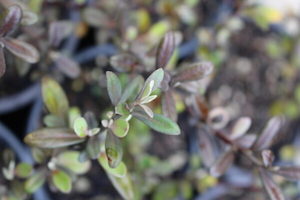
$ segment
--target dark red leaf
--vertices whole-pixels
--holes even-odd
[[[72,33],[73,27],[71,22],[65,21],[55,21],[51,23],[49,29],[49,42],[51,46],[57,47],[61,42],[64,39],[69,35]]]
[[[177,121],[177,113],[175,105],[175,103],[172,91],[170,90],[169,90],[165,92],[162,97],[162,106],[163,114],[167,117],[171,119],[175,122]]]
[[[231,166],[234,160],[234,152],[230,149],[229,149],[220,156],[213,165],[210,169],[210,174],[213,176],[218,177],[224,174],[227,169]]]
[[[4,37],[10,34],[16,30],[21,20],[22,16],[22,11],[21,7],[17,5],[14,5],[8,8],[8,12],[4,20],[3,24],[0,28],[0,36]]]
[[[63,55],[59,55],[57,59],[56,57],[55,63],[57,68],[66,75],[71,78],[76,78],[80,75],[81,71],[80,66],[79,67],[78,63]]]
[[[284,177],[290,180],[297,181],[299,181],[300,179],[300,167],[298,166],[286,166],[284,167],[274,167],[272,171],[274,173]]]
[[[260,174],[262,182],[271,200],[285,200],[285,198],[281,190],[277,184],[275,183],[269,173],[265,170],[261,168],[260,170]]]
[[[160,43],[157,50],[156,61],[156,68],[164,68],[168,63],[176,47],[175,33],[173,32],[168,32],[164,37]]]
[[[39,54],[36,48],[29,44],[25,42],[16,39],[8,38],[4,38],[6,39],[2,39],[1,41],[8,50],[15,55],[20,58],[29,63],[36,63],[39,59]]]
[[[274,155],[272,151],[270,150],[263,150],[261,154],[262,156],[263,162],[266,168],[267,167],[272,166],[273,160],[274,162]]]

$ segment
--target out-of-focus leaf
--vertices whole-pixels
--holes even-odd
[[[74,130],[78,137],[85,137],[87,136],[88,126],[87,122],[86,122],[85,118],[81,117],[77,117],[79,118],[75,119],[74,124]]]
[[[232,139],[236,139],[244,135],[249,129],[251,125],[251,119],[248,117],[242,117],[237,120],[237,121],[234,125],[231,132],[230,137]]]
[[[62,88],[61,87],[55,80],[48,77],[44,77],[42,80],[42,93],[44,102],[46,106],[50,113],[57,115],[63,118],[65,117],[69,109],[69,104],[66,96]]]
[[[17,5],[13,5],[8,8],[8,12],[1,27],[0,28],[0,36],[6,36],[10,34],[16,30],[21,20],[22,16],[22,11],[21,7]]]
[[[68,174],[64,172],[59,170],[56,170],[52,172],[52,176],[51,176],[53,184],[54,184],[56,188],[60,190],[61,192],[65,193],[69,193],[71,191],[72,187],[72,182],[71,178]]]
[[[127,101],[127,100],[131,100],[135,99],[137,95],[140,91],[142,88],[144,80],[143,79],[141,76],[138,76],[134,78],[125,88],[120,100],[120,103],[123,103]]]
[[[229,115],[227,111],[223,108],[222,107],[218,107],[213,109],[208,113],[208,119],[207,117],[208,124],[212,126],[213,128],[218,130],[224,128],[227,124],[229,120]]]
[[[30,175],[32,172],[32,166],[30,164],[26,163],[22,162],[24,163],[20,163],[17,165],[15,171],[16,169],[16,174],[18,177],[25,178],[29,176],[30,176]]]
[[[263,150],[261,154],[265,168],[266,167],[272,166],[272,164],[274,160],[274,155],[272,151],[270,150]]]
[[[89,158],[94,159],[98,158],[101,151],[101,142],[99,137],[90,137],[88,141],[86,147],[86,153],[88,154]]]
[[[98,127],[98,123],[96,117],[94,113],[90,111],[89,111],[85,113],[84,116],[85,119],[87,123],[89,128],[94,129],[92,128],[96,128]]]
[[[115,119],[111,128],[112,132],[118,137],[125,137],[127,135],[129,128],[129,122],[123,117],[120,118],[116,120]]]
[[[225,152],[218,158],[210,169],[210,174],[213,176],[218,177],[224,174],[227,169],[231,166],[234,160],[234,152],[230,149]]]
[[[174,32],[167,32],[164,37],[160,43],[158,47],[158,49],[156,57],[156,68],[164,68],[168,63],[176,47],[176,44]]]
[[[281,117],[274,117],[270,119],[267,124],[263,131],[255,143],[252,148],[256,150],[261,150],[266,149],[271,146],[275,138],[278,134],[281,126],[282,126],[283,122],[283,118]]]
[[[91,164],[90,161],[80,162],[79,161],[79,157],[80,153],[77,151],[65,151],[63,152],[57,156],[57,160],[58,164],[63,166],[75,173],[78,174],[83,174],[87,172],[90,168]]]
[[[172,81],[174,83],[178,82],[195,81],[203,78],[207,76],[212,73],[213,69],[213,67],[212,63],[208,62],[198,62],[200,63],[195,63],[183,68],[179,71],[177,73],[173,78]]]
[[[55,22],[51,22],[49,29],[48,38],[49,36],[49,42],[52,46],[57,47],[61,42],[64,39],[69,35],[71,34],[73,30],[73,26],[71,22],[65,21],[53,21]]]
[[[107,84],[107,88],[110,99],[113,104],[116,105],[118,104],[121,98],[122,92],[121,82],[120,81],[118,77],[112,72],[108,71],[106,72]]]
[[[131,70],[137,63],[137,61],[136,57],[130,54],[126,53],[123,53],[115,55],[110,58],[110,65],[115,69],[120,72],[127,72]]]
[[[123,153],[122,145],[120,139],[114,135],[114,134],[109,131],[106,137],[105,146],[105,150],[108,161],[109,166],[112,168],[116,168],[120,163],[122,159]]]
[[[68,119],[69,127],[72,128],[74,127],[74,121],[79,117],[81,117],[81,114],[79,108],[75,107],[71,107],[68,111]]]
[[[21,22],[21,24],[27,26],[35,24],[38,20],[38,16],[37,14],[32,12],[28,10],[24,10],[23,12],[23,16]]]
[[[107,172],[108,177],[114,186],[115,188],[119,193],[125,200],[131,200],[135,199],[134,197],[134,193],[131,181],[129,176],[128,173],[123,177],[121,178],[114,176],[108,173]]]
[[[125,164],[122,162],[116,167],[115,168],[111,168],[108,163],[108,161],[105,155],[101,155],[98,159],[98,160],[100,164],[106,171],[107,172],[112,175],[116,177],[122,178],[126,176],[127,172],[127,168]]]
[[[26,180],[25,185],[25,190],[30,193],[33,193],[34,192],[43,185],[46,179],[46,175],[45,171],[38,171],[34,173],[30,178]]]
[[[165,92],[162,97],[162,109],[164,116],[165,116],[171,119],[175,122],[177,121],[177,113],[174,99],[173,94],[174,93],[170,90],[169,90]]]
[[[247,149],[251,148],[254,143],[256,140],[257,136],[254,134],[248,134],[243,136],[242,136],[236,139],[234,142],[236,144],[241,148],[243,149]]]
[[[34,159],[37,163],[43,163],[47,158],[46,154],[42,149],[38,148],[33,148],[31,149],[32,155]]]
[[[6,39],[2,39],[0,42],[2,42],[7,49],[12,53],[23,60],[29,63],[37,63],[40,57],[38,52],[36,48],[33,46],[27,43],[20,40],[9,38],[4,38]]]
[[[82,14],[83,18],[89,25],[97,27],[101,26],[105,26],[109,20],[107,16],[100,10],[96,8],[88,8],[84,9]]]
[[[179,135],[180,133],[180,129],[178,125],[170,119],[165,117],[165,116],[158,114],[154,114],[153,118],[151,118],[147,116],[137,112],[134,112],[133,115],[135,117],[153,129],[159,132],[172,135]]]
[[[285,198],[281,190],[278,186],[273,180],[269,173],[263,169],[260,169],[260,173],[261,179],[265,189],[267,192],[271,200],[285,200]]]
[[[295,181],[299,181],[300,179],[300,167],[298,166],[284,166],[282,167],[274,167],[272,170],[272,172],[279,175],[284,177],[285,178],[289,180]]]
[[[26,136],[24,140],[29,145],[41,148],[56,148],[63,147],[83,142],[85,140],[84,139],[77,136],[72,130],[63,128],[44,128],[31,133]]]
[[[49,114],[45,116],[43,122],[44,120],[44,124],[48,127],[57,127],[55,128],[60,127],[65,127],[65,123],[63,119],[62,118],[52,114]]]
[[[212,165],[216,160],[216,155],[215,146],[212,142],[212,139],[209,134],[207,129],[203,127],[199,127],[198,130],[199,145],[201,151],[200,152],[202,156],[203,163],[207,166],[205,167],[211,167]]]
[[[76,78],[80,75],[81,71],[79,64],[73,60],[68,57],[64,55],[60,54],[55,60],[55,64],[57,68],[67,76],[71,78]]]
[[[6,64],[4,54],[3,48],[2,48],[0,44],[0,78],[3,76],[6,70]]]
[[[139,105],[144,111],[147,115],[148,117],[153,118],[154,114],[151,108],[145,105]]]

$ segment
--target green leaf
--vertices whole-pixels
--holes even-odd
[[[114,134],[118,137],[122,137],[121,138],[126,136],[129,130],[129,122],[124,118],[122,117],[114,121],[112,126],[111,129]]]
[[[74,130],[77,135],[77,136],[81,137],[85,137],[87,136],[88,126],[87,122],[86,121],[83,117],[79,117],[75,119],[73,127]]]
[[[142,88],[144,80],[143,79],[141,76],[137,76],[127,85],[123,93],[119,103],[123,103],[127,101],[129,98],[129,100],[133,100],[135,98]]]
[[[112,72],[108,71],[106,72],[107,84],[107,88],[110,99],[113,104],[113,105],[117,105],[121,99],[122,91],[121,83],[118,77]]]
[[[170,119],[165,117],[165,116],[158,114],[154,114],[153,118],[151,118],[147,116],[140,113],[135,112],[133,115],[135,117],[153,129],[159,132],[171,135],[179,135],[180,133],[180,129],[178,125]]]
[[[63,90],[59,84],[54,80],[48,77],[44,77],[42,80],[42,93],[44,102],[46,106],[50,113],[54,114],[64,118],[66,115],[69,109],[69,104],[66,96]]]
[[[83,138],[79,138],[72,130],[64,128],[44,128],[31,133],[26,136],[24,140],[29,145],[41,148],[56,148],[63,147],[83,142],[84,140]]]
[[[120,163],[122,159],[123,153],[122,145],[120,139],[114,135],[114,134],[109,131],[106,137],[105,146],[105,150],[109,165],[112,168],[116,168]]]
[[[125,177],[126,173],[127,173],[127,169],[126,165],[122,162],[120,162],[120,164],[115,168],[111,168],[108,163],[107,157],[106,157],[105,154],[101,155],[98,159],[98,161],[102,167],[103,167],[106,172],[116,177],[122,178]]]
[[[29,176],[30,176],[30,175],[32,172],[32,166],[30,164],[22,162],[23,163],[19,163],[16,168],[15,171],[17,176],[21,178],[25,178]]]
[[[101,150],[101,140],[100,138],[96,136],[97,137],[90,137],[87,143],[86,148],[86,150],[85,148],[87,155],[88,153],[89,158],[94,159],[98,158],[100,154]]]
[[[131,200],[135,199],[134,197],[134,193],[131,181],[129,176],[127,173],[124,177],[120,178],[112,175],[108,173],[108,177],[112,183],[115,188],[123,198],[127,200]]]
[[[32,193],[34,192],[43,185],[46,179],[46,176],[45,171],[39,171],[37,172],[30,177],[30,178],[26,180],[25,185],[25,189],[28,193]]]
[[[44,124],[48,127],[64,127],[65,125],[65,124],[64,120],[60,117],[52,114],[49,114],[45,116],[43,122],[44,120]]]
[[[58,171],[53,171],[52,176],[52,180],[56,188],[60,190],[60,191],[64,193],[68,193],[70,192],[72,188],[72,184],[71,177],[66,173],[62,171],[60,171],[56,170]]]
[[[79,159],[80,152],[76,151],[66,151],[58,155],[57,160],[58,164],[63,166],[68,169],[77,174],[83,174],[87,172],[90,169],[91,165],[90,161],[80,162]]]
[[[152,91],[156,90],[160,85],[164,77],[164,70],[161,68],[160,68],[156,70],[146,79],[148,80],[146,80],[144,85],[146,86],[148,84],[153,80],[154,81],[154,85],[153,86]]]
[[[68,114],[68,118],[69,122],[68,120],[69,126],[71,128],[73,128],[74,124],[74,122],[78,117],[82,117],[81,116],[80,110],[76,107],[71,107],[69,110]]]

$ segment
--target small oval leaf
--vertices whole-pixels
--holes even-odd
[[[125,177],[127,173],[127,169],[126,165],[122,162],[115,168],[111,168],[108,163],[108,161],[104,153],[103,155],[101,155],[98,159],[98,161],[102,167],[103,167],[106,172],[116,177],[122,178]]]
[[[164,68],[168,63],[176,47],[176,43],[175,36],[174,32],[167,32],[164,37],[161,41],[158,47],[156,58],[156,67],[159,68]]]
[[[109,131],[106,137],[105,146],[105,150],[108,161],[109,166],[112,168],[116,168],[120,163],[122,159],[123,153],[122,145],[120,139],[114,135],[114,134]]]
[[[22,10],[20,6],[15,4],[16,5],[11,6],[8,8],[8,12],[1,27],[0,28],[0,36],[2,36],[3,37],[8,35],[15,31],[20,23],[22,16]]]
[[[30,178],[26,180],[25,185],[25,190],[29,193],[33,193],[39,188],[43,185],[46,179],[46,176],[45,171],[37,171],[39,172],[35,172]]]
[[[70,193],[72,188],[72,184],[71,177],[66,173],[60,170],[56,170],[52,172],[52,176],[51,176],[53,184],[54,184],[56,188],[60,190],[61,192],[66,193]]]
[[[79,159],[80,153],[77,151],[64,151],[57,156],[57,162],[60,166],[61,165],[75,173],[80,175],[85,173],[90,169],[91,165],[90,161],[80,162]]]
[[[227,169],[231,166],[234,160],[234,152],[230,149],[225,152],[218,158],[210,169],[210,174],[213,176],[218,177],[224,174]]]
[[[113,105],[117,105],[119,102],[121,98],[122,92],[122,88],[121,83],[118,77],[112,72],[108,71],[106,72],[107,84],[107,88],[110,99],[113,104]]]
[[[112,131],[116,136],[121,138],[126,136],[129,130],[129,122],[123,117],[120,118],[116,120],[115,119],[111,128]]]
[[[79,117],[75,119],[74,123],[73,128],[78,137],[85,137],[87,136],[88,126],[87,122],[86,122],[85,118],[81,117]]]

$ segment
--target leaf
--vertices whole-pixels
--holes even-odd
[[[76,78],[80,75],[81,71],[79,64],[70,58],[64,55],[60,54],[59,54],[57,58],[55,60],[55,64],[57,68],[67,76],[70,78]]]
[[[160,68],[156,70],[146,79],[144,86],[145,86],[151,82],[153,79],[154,83],[154,84],[151,91],[153,91],[157,89],[160,85],[164,77],[164,70],[161,68]]]
[[[174,32],[167,32],[164,37],[160,43],[158,47],[158,49],[156,57],[156,67],[159,68],[164,68],[168,63],[176,47],[176,43],[175,36]]]
[[[109,96],[113,105],[117,105],[121,99],[122,91],[121,83],[119,79],[113,72],[108,71],[106,72],[107,84],[107,88]]]
[[[115,55],[111,57],[110,58],[110,65],[115,69],[118,71],[123,72],[127,72],[131,70],[137,63],[137,58],[134,56],[130,54],[126,53],[122,53],[120,54]]]
[[[227,169],[231,166],[234,160],[234,152],[230,149],[225,152],[218,158],[210,169],[210,174],[215,177],[219,177],[224,174]]]
[[[180,129],[178,125],[170,119],[165,117],[165,116],[159,114],[155,114],[154,112],[153,118],[151,118],[147,116],[140,113],[134,112],[133,115],[135,117],[156,131],[167,134],[172,135],[179,135],[180,133]]]
[[[70,193],[72,188],[72,184],[71,177],[66,173],[62,171],[58,170],[54,171],[53,171],[51,178],[52,178],[52,181],[56,188],[60,190],[61,192],[66,193]]]
[[[88,126],[87,122],[86,122],[85,118],[81,117],[79,117],[75,119],[74,123],[73,128],[78,137],[85,137],[87,136]]]
[[[4,51],[2,47],[1,48],[1,43],[0,45],[0,78],[3,76],[6,70],[6,64],[4,55]]]
[[[101,150],[101,141],[99,137],[90,137],[87,143],[86,148],[86,153],[88,154],[89,158],[94,159],[98,158],[100,154]]]
[[[115,119],[111,128],[112,132],[118,137],[122,137],[121,138],[126,136],[129,130],[129,124],[127,120],[123,117],[120,118],[116,120]]]
[[[173,77],[172,82],[173,84],[177,82],[181,82],[194,81],[199,80],[207,76],[212,73],[213,69],[213,67],[212,63],[208,62],[197,62],[199,63],[195,63],[183,68],[177,72],[175,76]]]
[[[23,16],[21,22],[22,25],[29,26],[35,24],[38,20],[38,16],[37,14],[32,12],[28,10],[24,10],[23,12]]]
[[[142,88],[143,83],[144,81],[142,77],[140,76],[138,76],[134,78],[125,88],[119,103],[124,103],[128,100],[133,100],[135,98]]]
[[[274,173],[278,175],[282,176],[287,179],[293,181],[299,181],[300,179],[300,167],[298,166],[284,166],[282,167],[275,167],[272,169],[272,173]]]
[[[281,126],[282,126],[283,122],[283,118],[281,117],[274,117],[270,119],[267,124],[263,131],[252,148],[255,150],[261,150],[266,149],[272,145],[273,141],[278,134]]]
[[[265,167],[269,167],[273,165],[272,164],[274,160],[274,155],[272,151],[270,150],[263,150],[261,154],[263,161]]]
[[[158,95],[152,95],[142,98],[140,104],[145,104],[149,103],[158,97],[156,96]]]
[[[41,148],[58,148],[72,145],[80,143],[84,141],[84,139],[83,138],[79,138],[72,130],[64,128],[44,128],[31,133],[26,136],[24,140],[29,145]]]
[[[203,163],[204,163],[206,167],[211,167],[214,162],[216,161],[215,146],[213,143],[212,138],[211,138],[209,133],[208,132],[208,128],[200,127],[199,126],[197,134],[199,139],[200,154],[201,152]]]
[[[145,105],[139,105],[150,118],[153,118],[154,114],[151,108]]]
[[[8,38],[4,38],[6,39],[2,39],[1,41],[8,50],[16,56],[29,63],[36,63],[39,61],[40,57],[40,56],[36,48],[33,46],[25,42],[16,39]]]
[[[106,137],[105,146],[105,150],[108,161],[109,166],[112,168],[116,168],[120,163],[122,159],[123,153],[122,145],[120,139],[114,135],[114,134],[109,131]]]
[[[48,77],[44,77],[42,80],[42,92],[43,100],[46,106],[50,113],[57,115],[63,118],[64,119],[68,113],[69,108],[69,104],[66,96],[63,90],[59,84],[53,79]]]
[[[71,34],[73,30],[73,26],[71,22],[67,21],[54,21],[50,23],[48,34],[48,40],[51,45],[55,47],[58,47],[59,44],[61,44],[62,40],[66,38],[67,36]]]
[[[240,137],[235,140],[234,143],[238,146],[240,147],[238,148],[246,149],[250,149],[256,140],[257,136],[254,134],[247,134],[245,135]]]
[[[108,173],[108,177],[112,183],[115,188],[119,193],[125,200],[131,200],[135,199],[134,197],[134,193],[131,181],[129,176],[127,173],[124,177],[120,178],[112,175]]]
[[[232,139],[236,139],[244,135],[249,129],[251,125],[251,119],[248,117],[242,117],[238,119],[234,125],[231,132],[230,137]]]
[[[91,165],[90,161],[80,162],[79,159],[80,152],[76,151],[74,151],[68,150],[70,151],[65,151],[61,153],[57,156],[57,162],[60,166],[61,165],[75,173],[79,175],[82,174],[86,173],[90,169]]]
[[[171,119],[175,122],[177,121],[177,113],[176,109],[175,102],[173,95],[173,92],[170,90],[169,90],[165,92],[164,93],[162,97],[162,109],[164,116],[165,116]]]
[[[30,176],[30,175],[32,172],[32,166],[30,164],[23,162],[21,163],[20,163],[17,165],[15,171],[16,169],[16,175],[21,178],[25,178],[29,176]]]
[[[261,179],[265,189],[267,192],[271,200],[285,200],[285,198],[281,190],[278,186],[273,180],[269,173],[263,169],[261,167],[260,169],[260,173]]]
[[[49,114],[45,116],[43,120],[45,125],[48,127],[52,127],[50,128],[57,127],[55,128],[60,127],[64,127],[66,126],[64,120],[62,118],[52,114]]]
[[[26,180],[25,185],[25,190],[29,193],[33,193],[39,188],[43,185],[46,179],[46,176],[45,171],[37,171],[37,172],[33,174],[30,178]]]
[[[104,153],[103,155],[101,155],[98,159],[98,161],[102,167],[103,167],[106,172],[116,177],[122,178],[126,176],[127,172],[127,168],[125,164],[122,162],[116,167],[115,168],[111,168],[108,164],[108,162],[107,158]]]
[[[0,28],[0,37],[4,37],[10,34],[15,31],[20,23],[22,16],[22,11],[21,7],[15,4],[16,5],[11,6],[8,8],[8,12],[1,27]]]

